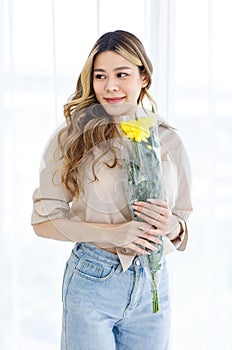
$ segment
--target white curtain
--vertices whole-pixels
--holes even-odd
[[[173,307],[173,339],[174,349],[219,349],[228,350],[232,348],[231,326],[232,322],[232,284],[230,247],[232,242],[231,228],[232,220],[232,155],[231,151],[232,115],[232,71],[231,67],[232,51],[230,36],[232,28],[231,16],[232,6],[230,1],[224,0],[198,0],[192,1],[176,0],[175,15],[175,39],[172,53],[173,80],[171,85],[172,93],[171,100],[172,108],[169,108],[171,121],[178,127],[189,153],[193,172],[193,188],[194,212],[190,221],[190,236],[189,247],[185,253],[176,255],[173,260],[175,265],[172,272],[172,280],[174,300]],[[177,314],[178,322],[174,321]]]
[[[108,30],[123,29],[133,32],[144,42],[155,68],[152,92],[158,103],[160,113],[177,127],[188,151],[193,170],[193,186],[194,212],[189,223],[190,238],[187,250],[183,253],[178,252],[169,257],[171,284],[173,321],[172,326],[172,350],[215,350],[232,348],[231,324],[232,304],[232,289],[230,263],[232,196],[231,134],[232,128],[231,109],[232,72],[231,67],[232,53],[229,35],[232,29],[230,18],[232,6],[227,0],[197,0],[193,1],[175,0],[97,0],[78,1],[74,0],[41,0],[37,2],[26,0],[0,0],[0,116],[1,170],[0,174],[1,198],[0,272],[1,276],[0,299],[0,325],[1,349],[6,350],[54,350],[58,349],[61,325],[61,287],[64,264],[73,244],[36,238],[30,225],[31,195],[37,185],[40,158],[47,139],[63,118],[62,107],[68,97],[74,90],[77,77],[87,55],[98,36]]]

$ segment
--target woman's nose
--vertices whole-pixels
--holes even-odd
[[[119,91],[119,86],[116,80],[117,79],[112,78],[108,78],[106,84],[106,90],[109,91]]]

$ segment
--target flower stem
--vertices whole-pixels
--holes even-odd
[[[158,294],[157,289],[154,289],[153,292],[153,313],[157,313],[159,311],[159,307]]]

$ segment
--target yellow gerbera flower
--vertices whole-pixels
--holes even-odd
[[[150,128],[154,125],[155,121],[154,114],[152,113],[150,117],[142,118],[136,119],[138,120],[133,120],[120,123],[120,127],[123,132],[124,132],[128,139],[134,140],[137,142],[148,142],[148,138],[150,137]]]

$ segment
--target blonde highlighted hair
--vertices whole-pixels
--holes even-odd
[[[104,152],[112,151],[114,155],[114,163],[105,165],[111,167],[115,167],[118,163],[116,154],[109,141],[120,135],[112,117],[101,107],[96,108],[94,105],[98,104],[93,88],[93,69],[96,56],[100,53],[106,51],[114,51],[138,67],[140,73],[146,76],[148,81],[147,86],[142,88],[136,104],[143,104],[143,100],[145,96],[152,103],[150,104],[155,105],[154,101],[148,92],[152,79],[153,68],[151,62],[146,53],[142,43],[135,35],[125,31],[119,30],[113,32],[109,32],[101,36],[94,45],[88,57],[80,75],[77,81],[75,92],[64,106],[64,113],[66,120],[67,126],[61,130],[58,136],[58,144],[63,156],[62,169],[62,181],[66,186],[73,196],[79,197],[80,191],[80,182],[78,168],[84,156],[91,153],[91,149],[98,144],[105,144]],[[94,162],[92,168],[95,181],[97,178],[94,169]]]

